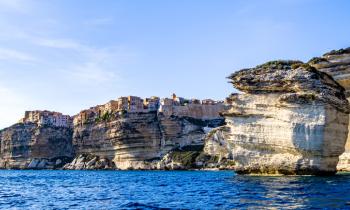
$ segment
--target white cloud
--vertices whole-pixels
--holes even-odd
[[[71,39],[64,39],[46,38],[44,39],[33,39],[32,41],[39,46],[50,48],[57,50],[62,50],[68,54],[73,53],[76,59],[72,60],[67,56],[66,62],[60,68],[63,73],[72,80],[87,85],[105,84],[108,82],[114,81],[118,79],[116,71],[121,60],[125,60],[125,58],[133,56],[119,48],[98,48],[83,44]]]
[[[67,101],[71,96],[73,87],[75,92],[101,92],[112,86],[115,87],[120,76],[118,72],[121,67],[120,61],[124,61],[133,55],[118,47],[110,46],[104,46],[94,40],[74,40],[70,35],[70,25],[56,16],[52,15],[45,5],[31,0],[0,0],[0,28],[4,31],[0,35],[0,61],[10,61],[3,64],[6,70],[0,70],[0,97],[4,100],[0,100],[0,129],[11,125],[19,120],[25,110],[36,109],[44,107],[52,107],[57,110],[56,102],[53,95],[58,94],[62,101]],[[114,20],[107,18],[95,18],[88,22],[92,25],[99,25],[110,24]],[[15,62],[31,62],[30,65],[23,65],[27,69],[18,68]],[[78,100],[90,99],[91,95],[83,96]],[[7,84],[15,86],[15,88],[7,87]],[[1,78],[8,83],[1,83]],[[45,17],[39,11],[44,11]],[[85,43],[94,43],[91,46]],[[68,100],[67,104],[74,103]]]
[[[27,12],[29,9],[28,4],[29,0],[23,1],[25,0],[0,0],[0,9],[9,11],[8,10],[20,12]]]
[[[82,50],[86,50],[86,47],[82,45],[75,41],[68,39],[34,39],[33,37],[32,41],[33,43],[38,45],[40,46],[52,48],[63,49]]]
[[[65,71],[67,76],[75,82],[77,82],[83,85],[95,86],[98,85],[105,85],[120,79],[116,71],[118,64],[111,58],[113,54],[109,54],[106,52],[91,52],[84,56],[86,56],[83,61],[74,63],[73,65],[67,66],[67,69]],[[111,67],[113,64],[114,68],[112,70]]]
[[[10,88],[0,86],[0,98],[4,99],[6,100],[0,100],[0,129],[11,125],[17,122],[20,118],[24,112],[26,102],[29,102],[22,96],[21,96],[13,90],[9,89]]]
[[[14,36],[3,37],[5,41],[12,41],[21,42],[25,45],[29,45],[33,49],[35,49],[35,57],[26,53],[18,51],[0,48],[0,60],[33,61],[40,61],[40,66],[45,66],[53,72],[56,70],[56,75],[68,79],[69,82],[78,82],[85,87],[88,85],[105,85],[110,82],[117,80],[119,78],[118,69],[120,69],[120,63],[128,59],[133,55],[118,47],[99,47],[88,45],[79,41],[65,37],[54,37],[49,33],[41,33],[41,35],[29,30],[24,30],[14,26],[8,25],[8,28],[16,35]],[[88,24],[108,24],[114,21],[110,18],[96,18],[90,20]],[[51,18],[49,23],[57,24],[57,20]]]
[[[86,84],[100,84],[114,80],[116,77],[115,73],[111,71],[109,71],[103,68],[103,65],[98,62],[92,61],[85,63],[78,65],[77,65],[70,67],[68,71],[66,71],[71,78],[75,81]]]
[[[0,48],[0,60],[6,60],[23,61],[36,61],[37,59],[30,55],[26,53],[15,50],[10,49]]]
[[[21,6],[21,1],[19,0],[0,0],[0,5],[3,7],[12,8],[17,9],[15,8],[20,8]]]

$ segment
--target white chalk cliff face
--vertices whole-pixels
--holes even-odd
[[[324,72],[330,75],[341,85],[345,88],[345,94],[348,100],[350,100],[350,48],[345,49],[335,50],[325,54],[321,57],[313,58],[308,63],[316,68],[320,71]],[[348,135],[347,142],[345,146],[345,152],[339,157],[340,159],[338,164],[337,169],[341,171],[350,171],[350,135]]]
[[[335,174],[338,158],[343,152],[348,133],[349,113],[349,104],[345,97],[343,88],[329,76],[318,71],[309,65],[294,61],[277,61],[267,63],[251,69],[245,69],[232,74],[229,78],[234,87],[244,92],[243,94],[231,95],[232,108],[224,113],[225,120],[227,125],[215,129],[207,136],[204,150],[208,155],[234,160],[234,168],[238,173],[247,174]]]
[[[83,124],[74,126],[73,141],[73,146],[77,157],[70,163],[64,166],[65,169],[119,169],[123,170],[128,169],[165,169],[168,159],[158,164],[163,157],[172,150],[190,145],[199,145],[203,146],[203,139],[205,135],[204,126],[217,127],[223,124],[223,118],[216,113],[216,117],[209,120],[184,116],[176,116],[172,115],[166,116],[162,113],[153,111],[149,112],[140,112],[112,113],[109,119],[97,122],[93,115]],[[172,169],[176,167],[168,167]]]

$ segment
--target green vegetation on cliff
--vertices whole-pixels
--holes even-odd
[[[343,48],[338,50],[333,50],[329,52],[324,54],[324,56],[331,55],[339,55],[343,54],[350,53],[350,47],[344,49]]]
[[[269,69],[267,68],[274,69],[290,69],[293,64],[302,64],[303,62],[296,60],[276,60],[274,61],[270,61],[260,65],[256,66],[256,68],[260,68]]]
[[[107,121],[111,120],[112,116],[113,116],[113,112],[106,112],[100,116],[98,116],[95,120],[95,122],[109,122]]]
[[[315,57],[311,59],[306,63],[312,64],[316,64],[322,62],[328,62],[328,60],[324,58],[320,57]]]

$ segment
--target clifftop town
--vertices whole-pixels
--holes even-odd
[[[141,97],[133,96],[120,97],[116,100],[112,100],[102,105],[98,105],[82,111],[78,114],[73,116],[65,115],[59,112],[43,110],[25,111],[24,117],[19,120],[18,123],[34,123],[40,126],[47,125],[57,127],[73,127],[73,125],[79,125],[89,118],[93,118],[100,119],[106,117],[114,112],[149,112],[156,111],[169,116],[174,114],[177,115],[193,117],[204,119],[210,119],[219,117],[219,110],[221,110],[224,105],[224,101],[217,101],[210,99],[198,100],[200,99],[186,99],[182,97],[178,97],[174,93],[171,98],[160,98],[156,96],[153,96],[149,98],[142,99]]]
[[[0,168],[40,169],[46,168],[81,169],[194,169],[212,168],[221,169],[234,169],[237,173],[248,174],[314,174],[318,175],[333,174],[338,170],[350,171],[349,98],[350,94],[350,48],[330,51],[320,57],[311,59],[308,63],[290,60],[271,61],[254,67],[234,72],[228,78],[235,88],[243,92],[232,94],[224,101],[187,99],[173,95],[169,98],[150,97],[145,99],[134,96],[121,97],[102,105],[98,105],[82,111],[71,117],[57,112],[43,111],[27,111],[19,123],[0,131]]]
[[[129,113],[138,112],[158,112],[163,114],[167,116],[175,115],[180,116],[185,116],[203,119],[211,119],[220,117],[219,113],[222,109],[224,105],[224,101],[217,101],[210,99],[201,100],[197,99],[186,99],[181,97],[177,97],[174,93],[171,98],[161,98],[154,96],[147,98],[143,99],[139,97],[135,96],[120,97],[116,100],[112,100],[107,103],[102,105],[98,105],[85,110],[81,111],[78,115],[74,116],[74,125],[81,125],[87,120],[92,118],[95,119],[105,119],[109,117],[111,113],[122,112],[131,112]]]
[[[64,165],[65,169],[160,169],[183,167],[174,165],[173,162],[167,162],[160,165],[158,163],[165,155],[174,150],[188,146],[194,146],[194,148],[202,148],[204,143],[204,137],[209,130],[223,124],[223,118],[220,114],[226,106],[223,101],[216,101],[209,99],[202,100],[194,99],[186,99],[173,94],[171,98],[152,97],[143,99],[135,96],[121,97],[102,105],[98,105],[82,111],[73,117],[56,112],[44,111],[26,111],[24,116],[19,123],[0,131],[1,148],[0,155],[0,168],[31,168],[35,169],[50,168],[60,168]]]

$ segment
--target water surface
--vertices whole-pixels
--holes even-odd
[[[161,208],[170,209],[241,209],[282,208],[300,208],[329,209],[333,208],[344,209],[350,209],[350,174],[341,174],[331,177],[295,176],[262,177],[254,176],[241,176],[229,171],[52,171],[48,170],[38,171],[0,170],[0,209],[7,209],[145,209],[157,209]]]

